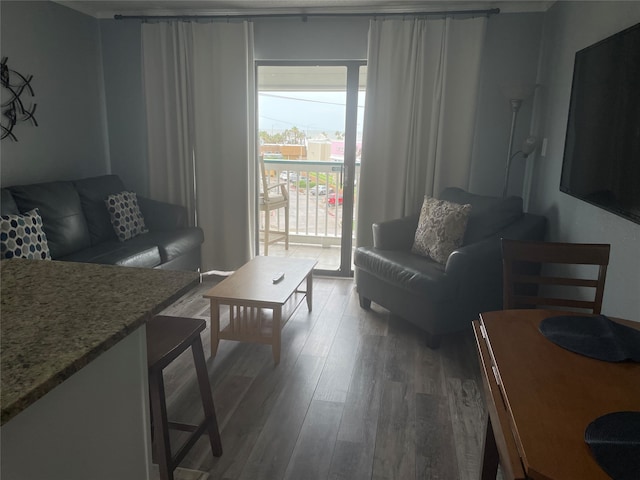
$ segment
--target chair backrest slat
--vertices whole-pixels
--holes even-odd
[[[263,195],[267,196],[268,189],[268,185],[267,172],[265,166],[264,160],[264,156],[260,155],[259,157],[260,171],[262,186],[262,191]]]
[[[548,307],[568,307],[589,310],[593,310],[593,301],[565,299],[550,297],[531,296],[521,295],[515,295],[514,300],[514,305],[521,305],[525,306],[532,305]]]
[[[610,244],[582,244],[547,242],[533,242],[502,239],[503,271],[503,307],[507,309],[538,306],[559,306],[589,310],[593,313],[601,313],[603,295],[610,250]],[[589,300],[541,296],[538,292],[538,286],[560,286],[590,288],[594,290],[593,300]],[[562,275],[553,275],[546,271],[541,275],[540,273],[544,264],[580,265],[591,265],[597,267],[597,274],[596,278],[568,277],[564,271]]]
[[[516,283],[525,283],[543,285],[558,285],[575,286],[597,288],[598,284],[598,279],[585,279],[577,278],[559,277],[537,276],[529,275],[513,274],[512,281]]]
[[[268,209],[283,208],[285,203],[288,203],[289,196],[286,186],[282,183],[269,185],[269,172],[266,168],[263,155],[259,155],[260,172],[262,185],[262,190],[260,193],[260,204]],[[275,195],[279,195],[279,198],[271,198]]]

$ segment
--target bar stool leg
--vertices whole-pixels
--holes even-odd
[[[165,398],[164,385],[162,371],[160,368],[158,371],[150,372],[149,382],[150,398],[154,431],[154,438],[152,443],[152,447],[156,455],[162,480],[173,480],[172,453],[171,455],[166,402]]]
[[[212,395],[201,339],[198,336],[191,346],[203,407],[211,448],[213,456],[219,456],[223,454],[219,430]]]

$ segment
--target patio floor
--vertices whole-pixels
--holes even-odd
[[[316,269],[321,270],[338,271],[340,260],[340,248],[336,246],[328,247],[324,247],[315,245],[289,244],[289,249],[285,250],[284,242],[279,242],[269,245],[269,256],[304,258],[314,259],[318,262]],[[260,254],[263,254],[264,248],[263,242],[260,242]]]

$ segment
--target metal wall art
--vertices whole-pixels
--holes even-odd
[[[32,75],[25,76],[7,66],[7,57],[3,57],[0,66],[0,81],[2,89],[1,104],[2,115],[1,122],[1,139],[10,138],[17,142],[17,138],[13,132],[15,125],[19,122],[31,121],[34,126],[39,126],[34,116],[36,110],[37,104],[32,102],[32,98],[36,96],[30,83],[33,77]],[[30,103],[25,105],[26,101]]]

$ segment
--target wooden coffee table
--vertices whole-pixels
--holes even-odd
[[[278,364],[280,360],[281,340],[281,330],[305,297],[308,310],[312,311],[312,273],[317,261],[313,260],[257,256],[206,293],[203,297],[211,299],[211,355],[215,357],[220,339],[268,344],[272,346],[274,362]],[[229,305],[229,323],[221,326],[220,305]],[[284,272],[284,278],[275,284],[272,279],[278,272]],[[306,279],[306,290],[300,290],[301,285]]]

